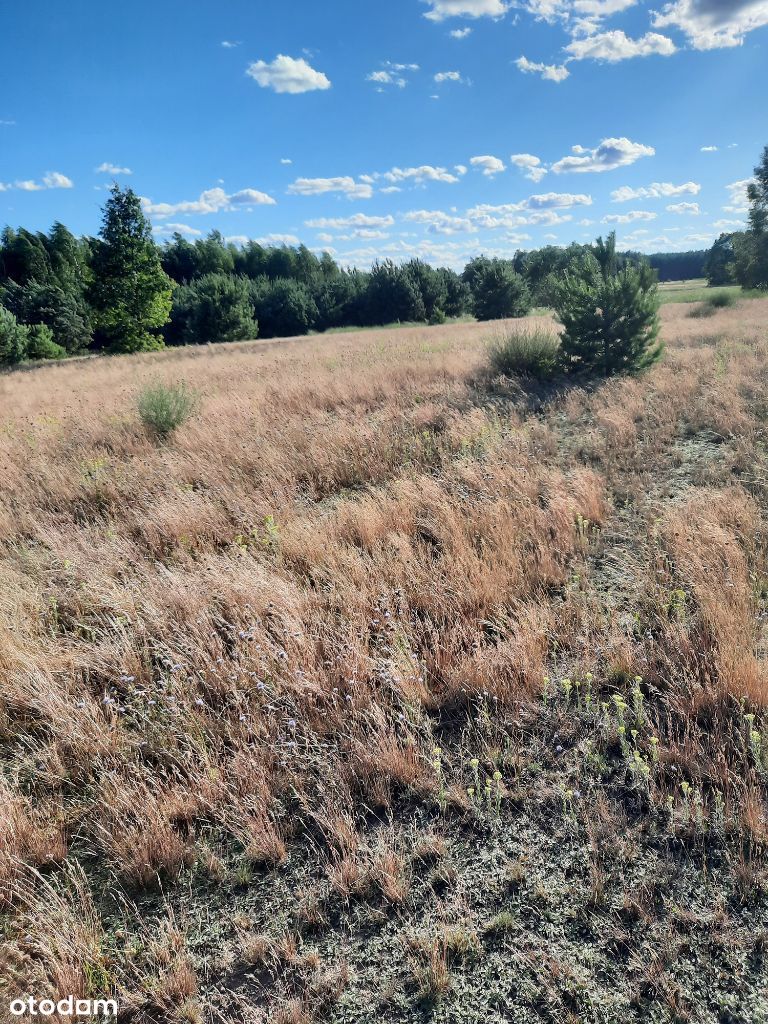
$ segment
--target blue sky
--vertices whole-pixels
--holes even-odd
[[[745,220],[744,186],[768,137],[768,0],[386,0],[222,0],[136,0],[124,5],[83,0],[29,0],[0,9],[0,222],[45,230],[57,219],[79,233],[96,233],[110,181],[130,184],[142,197],[159,241],[178,229],[193,239],[215,228],[231,239],[285,240],[331,251],[343,263],[367,266],[375,257],[422,258],[458,267],[478,251],[507,256],[519,248],[586,240],[615,228],[621,244],[648,251],[701,248]]]

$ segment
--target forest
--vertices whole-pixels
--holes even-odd
[[[396,265],[391,259],[374,263],[370,271],[341,267],[327,251],[318,255],[307,247],[264,246],[253,240],[242,246],[228,243],[217,230],[193,243],[176,233],[167,243],[157,245],[137,194],[115,184],[106,203],[99,237],[77,237],[59,222],[46,233],[6,227],[0,236],[0,364],[14,364],[27,360],[54,359],[90,351],[133,352],[170,346],[301,335],[336,328],[384,325],[397,322],[439,323],[468,315],[483,320],[523,316],[536,307],[551,307],[554,287],[594,249],[593,245],[548,246],[532,251],[519,250],[509,259],[477,255],[460,273],[415,259]],[[646,257],[634,252],[618,253],[618,264],[649,266],[661,281],[701,277],[709,267],[711,284],[733,280],[733,235],[720,238],[712,252],[660,253]]]

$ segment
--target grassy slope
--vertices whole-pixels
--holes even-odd
[[[489,382],[481,375],[483,324],[373,332],[269,347],[255,345],[50,368],[4,380],[3,603],[5,694],[1,736],[8,790],[0,839],[0,874],[15,895],[0,972],[11,991],[114,991],[143,1019],[278,1021],[768,1021],[764,984],[768,931],[765,727],[766,459],[767,302],[754,302],[694,322],[673,305],[664,312],[668,355],[647,377],[547,395]],[[203,413],[167,448],[152,447],[136,427],[129,409],[137,382],[155,375],[188,379],[205,389]],[[14,856],[39,867],[55,887],[18,869]]]

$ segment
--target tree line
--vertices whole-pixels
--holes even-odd
[[[264,246],[253,240],[242,247],[227,243],[218,231],[192,242],[176,234],[162,246],[156,243],[137,194],[115,184],[106,203],[99,237],[76,237],[59,222],[48,233],[6,228],[0,235],[0,362],[7,364],[30,359],[51,359],[92,350],[131,352],[181,345],[298,335],[340,327],[364,327],[400,322],[438,323],[466,315],[486,320],[526,315],[535,306],[552,307],[559,282],[578,271],[587,256],[600,259],[599,243],[518,251],[511,259],[477,256],[460,273],[415,259],[399,264],[386,260],[375,262],[370,271],[342,268],[328,252],[317,255],[306,247]],[[750,191],[750,228],[746,232],[720,237],[710,253],[657,254],[647,258],[633,252],[613,253],[615,274],[628,266],[645,267],[661,280],[697,276],[706,268],[713,284],[724,276],[750,287],[768,287],[768,263],[765,240],[768,230],[768,148]]]
[[[747,197],[749,208],[747,229],[739,232],[722,233],[708,252],[705,268],[705,274],[710,286],[738,284],[745,289],[768,289],[768,146],[765,146],[759,165],[754,170],[754,179],[747,187]]]

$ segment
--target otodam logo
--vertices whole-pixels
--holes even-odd
[[[11,1015],[19,1017],[24,1015],[49,1017],[57,1014],[61,1017],[87,1017],[98,1019],[116,1017],[118,1010],[116,1001],[105,999],[77,999],[73,996],[67,996],[57,1001],[50,999],[38,999],[33,996],[28,995],[11,1001],[9,1007]]]

